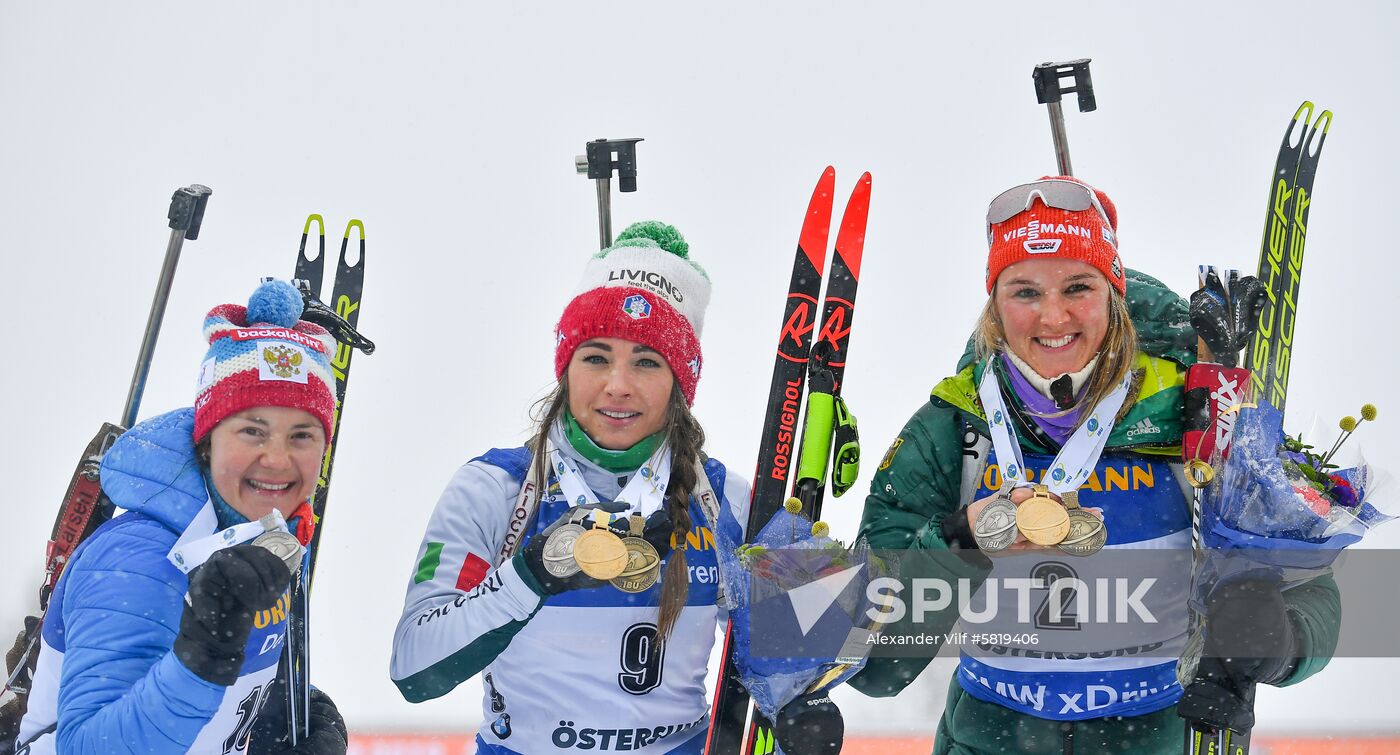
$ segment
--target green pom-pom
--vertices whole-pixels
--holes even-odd
[[[1351,432],[1356,429],[1358,422],[1354,417],[1346,416],[1340,420],[1339,425],[1342,430],[1346,432]]]
[[[1364,421],[1374,421],[1377,416],[1377,408],[1374,404],[1366,403],[1361,408],[1361,415]]]
[[[632,224],[619,234],[612,248],[632,246],[655,246],[684,259],[688,259],[689,247],[683,236],[674,226],[658,221],[651,220]]]

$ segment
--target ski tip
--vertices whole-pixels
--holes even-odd
[[[364,241],[365,235],[364,223],[359,219],[351,219],[348,223],[344,235],[346,239],[350,238],[352,230],[358,229],[360,239]]]
[[[311,224],[314,222],[318,225],[318,234],[324,237],[325,231],[324,219],[320,214],[312,213],[308,215],[304,227],[303,236],[309,235]]]
[[[1302,147],[1303,155],[1315,161],[1320,153],[1324,141],[1331,123],[1332,117],[1331,111],[1322,111],[1313,122],[1311,127],[1308,131]]]
[[[813,206],[817,205],[819,199],[825,199],[827,206],[831,205],[834,194],[835,180],[836,178],[834,166],[827,166],[820,177],[814,189],[811,203]]]
[[[805,255],[819,276],[824,270],[834,198],[835,168],[827,166],[813,191],[803,223],[799,239],[799,251]]]
[[[1323,110],[1318,116],[1313,125],[1315,130],[1319,130],[1325,135],[1328,131],[1334,114],[1329,110]]]
[[[871,174],[866,171],[857,183],[846,206],[836,242],[836,252],[844,261],[854,279],[858,280],[863,252],[868,216],[870,194],[872,185]]]
[[[1300,149],[1310,136],[1309,125],[1312,119],[1314,104],[1310,101],[1304,100],[1296,111],[1285,134],[1284,143],[1291,150]]]

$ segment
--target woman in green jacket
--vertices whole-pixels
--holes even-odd
[[[964,593],[978,593],[961,612],[965,635],[949,635],[961,654],[935,742],[935,753],[1172,752],[1182,748],[1184,726],[1176,708],[1184,693],[1176,678],[1177,659],[1185,644],[1190,567],[1190,493],[1180,470],[1184,370],[1195,358],[1185,302],[1156,280],[1125,269],[1118,253],[1116,209],[1105,193],[1061,176],[1014,187],[993,199],[988,212],[987,302],[956,375],[943,380],[905,426],[875,473],[860,529],[872,548],[906,550],[904,576],[966,577]],[[1291,685],[1323,668],[1335,645],[1339,607],[1336,586],[1326,577],[1285,592],[1257,590],[1238,600],[1261,625],[1237,621],[1217,632],[1248,631],[1261,638],[1259,656],[1228,667],[1232,680]],[[851,684],[870,696],[894,695],[916,677],[932,658],[874,657]],[[950,610],[918,624],[913,613],[891,626],[886,634],[942,633],[956,616]],[[1231,698],[1226,679],[1189,685],[1188,704],[1219,704]]]

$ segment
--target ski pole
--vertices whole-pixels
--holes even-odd
[[[207,200],[212,191],[207,187],[195,184],[174,192],[168,214],[171,235],[152,307],[120,425],[103,423],[82,454],[56,517],[52,533],[46,548],[44,581],[39,590],[39,616],[37,621],[27,623],[25,648],[5,681],[3,689],[22,695],[28,695],[32,659],[40,641],[40,632],[51,594],[69,558],[81,542],[112,515],[112,506],[102,494],[98,473],[102,457],[119,436],[135,422],[183,240],[197,238]]]
[[[121,426],[129,429],[135,422],[148,376],[156,344],[184,240],[197,240],[207,202],[212,190],[206,186],[194,184],[174,191],[168,213],[171,232],[131,384],[122,415]]]
[[[610,140],[600,138],[586,143],[586,154],[575,157],[576,171],[594,180],[596,184],[599,219],[600,249],[612,246],[610,184],[614,168],[619,176],[619,192],[636,192],[636,167],[635,144],[643,139],[633,138]]]
[[[1037,65],[1032,74],[1038,103],[1047,104],[1059,175],[1073,176],[1061,104],[1062,94],[1076,93],[1080,112],[1089,112],[1097,109],[1089,69],[1090,59],[1086,58],[1060,63],[1048,62]],[[1066,86],[1061,83],[1067,77],[1074,79],[1072,85]]]

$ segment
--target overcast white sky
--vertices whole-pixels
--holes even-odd
[[[1400,406],[1388,402],[1400,362],[1392,352],[1396,130],[1397,12],[1390,3],[728,3],[272,3],[240,4],[11,2],[0,5],[0,219],[5,234],[0,303],[10,343],[0,396],[8,430],[0,441],[7,546],[0,553],[0,637],[34,604],[45,539],[78,454],[101,421],[118,421],[167,236],[163,217],[173,188],[198,181],[214,188],[202,237],[185,247],[141,417],[189,404],[201,355],[200,320],[212,304],[244,300],[260,275],[289,276],[305,214],[323,212],[335,237],[351,216],[365,220],[370,256],[361,325],[381,349],[355,361],[314,598],[315,681],[333,695],[355,729],[457,730],[479,722],[479,687],[471,682],[444,699],[416,707],[402,701],[387,678],[391,635],[423,527],[441,489],[459,464],[490,447],[518,445],[528,429],[527,407],[552,382],[552,326],[596,241],[594,187],[571,167],[586,139],[639,136],[639,192],[614,198],[616,227],[653,217],[677,224],[716,284],[703,339],[706,361],[696,405],[715,455],[746,475],[753,467],[779,315],[801,214],[822,167],[836,165],[841,202],[862,170],[875,175],[866,256],[845,393],[860,422],[868,463],[856,492],[826,506],[836,534],[853,534],[873,464],[937,379],[951,371],[981,301],[985,251],[982,216],[990,196],[1055,169],[1045,108],[1035,103],[1029,72],[1040,61],[1092,57],[1098,112],[1066,111],[1075,170],[1117,201],[1125,262],[1188,291],[1199,261],[1255,267],[1269,176],[1285,124],[1303,98],[1337,112],[1315,187],[1288,413],[1299,428],[1378,402],[1381,421],[1358,435],[1370,458],[1398,465]],[[1400,661],[1342,661],[1300,689],[1261,692],[1260,730],[1372,730],[1395,725],[1389,700]],[[931,731],[942,703],[946,671],[880,708],[854,694],[842,698],[852,725]],[[1400,546],[1400,524],[1373,542]]]

